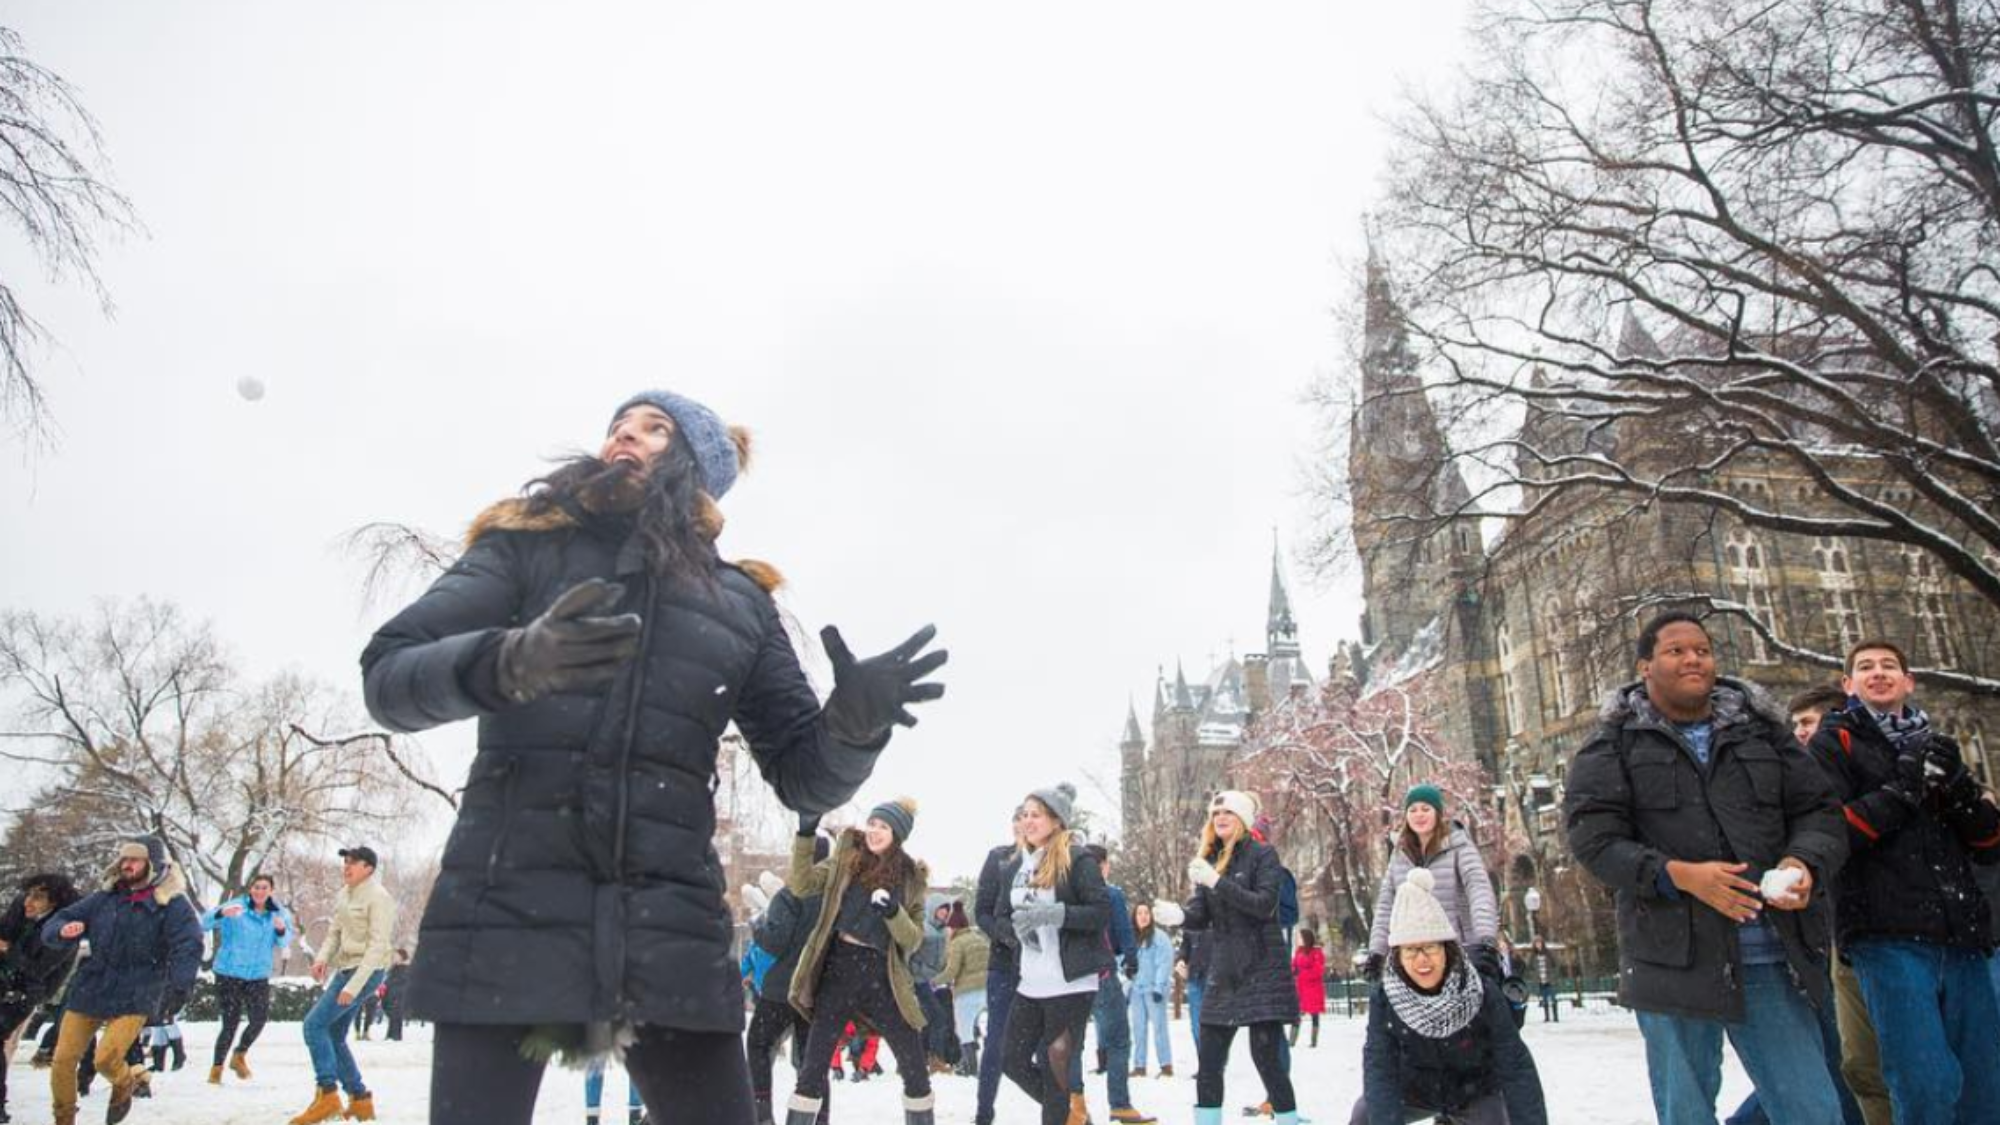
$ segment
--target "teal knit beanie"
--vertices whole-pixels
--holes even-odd
[[[1431,805],[1441,816],[1445,809],[1445,799],[1440,789],[1433,785],[1427,783],[1417,785],[1411,788],[1406,795],[1403,807],[1407,811],[1409,807],[1419,802]]]

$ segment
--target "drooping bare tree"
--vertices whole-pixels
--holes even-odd
[[[233,670],[208,626],[189,623],[174,606],[143,600],[127,605],[106,602],[88,622],[20,612],[0,612],[0,695],[11,721],[0,733],[0,754],[26,781],[12,792],[84,852],[105,855],[118,839],[140,832],[161,836],[203,896],[233,893],[293,845],[310,841],[325,847],[363,831],[385,839],[411,814],[417,787],[384,756],[388,736],[359,727],[350,703],[323,685],[289,673],[250,683]]]
[[[100,129],[71,86],[63,78],[25,56],[19,35],[0,27],[0,209],[51,281],[77,280],[90,289],[107,315],[113,307],[96,269],[100,233],[129,231],[137,223],[130,201],[108,182]],[[46,420],[43,391],[33,372],[33,350],[46,341],[43,327],[25,310],[16,277],[0,278],[0,419],[32,434],[41,432]]]
[[[1449,434],[1434,472],[1412,474],[1409,503],[1353,517],[1397,521],[1396,533],[1413,547],[1473,518],[1525,522],[1549,515],[1602,527],[1660,505],[1707,509],[1744,526],[1800,536],[1879,541],[1922,552],[1936,571],[2000,608],[2000,152],[1993,133],[2000,95],[2000,9],[1988,0],[1779,0],[1749,8],[1723,0],[1496,0],[1481,15],[1480,55],[1464,85],[1448,97],[1418,101],[1403,115],[1372,265],[1395,279],[1416,379],[1386,381],[1357,397],[1426,396]],[[1724,486],[1731,475],[1775,471],[1801,487],[1763,493]],[[2000,695],[2000,678],[1924,670],[1938,685]],[[1794,658],[1835,665],[1839,654],[1771,635]],[[1758,628],[1754,607],[1709,599]],[[1447,468],[1467,483],[1463,489],[1435,487]]]

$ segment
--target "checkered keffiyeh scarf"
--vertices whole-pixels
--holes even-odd
[[[1484,1004],[1484,987],[1476,971],[1462,956],[1458,961],[1457,972],[1447,977],[1436,995],[1427,995],[1411,987],[1393,967],[1382,975],[1388,1000],[1397,1017],[1425,1038],[1442,1039],[1463,1030],[1477,1017]]]

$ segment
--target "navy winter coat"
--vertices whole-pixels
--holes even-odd
[[[1278,919],[1283,869],[1276,849],[1247,835],[1236,844],[1229,867],[1214,888],[1197,886],[1185,909],[1185,930],[1206,931],[1201,942],[1207,961],[1201,1016],[1202,1025],[1247,1026],[1262,1023],[1289,1023],[1298,1019],[1298,999],[1287,946]]]
[[[718,742],[733,720],[781,802],[803,813],[825,812],[847,801],[870,774],[881,746],[855,747],[831,739],[770,594],[748,571],[716,561],[706,584],[655,577],[620,521],[529,515],[519,503],[506,501],[480,518],[466,554],[420,598],[381,628],[362,654],[366,705],[384,727],[411,732],[478,715],[478,749],[420,928],[411,978],[410,1013],[435,1022],[519,1025],[637,1023],[704,1032],[741,1032],[744,1011],[720,860],[714,849]],[[615,579],[626,587],[619,611],[642,617],[641,649],[608,687],[512,704],[498,690],[494,658],[504,630],[529,623],[568,589],[589,578]]]
[[[1377,982],[1371,994],[1364,1052],[1364,1092],[1370,1125],[1401,1125],[1407,1119],[1403,1110],[1459,1111],[1486,1095],[1500,1092],[1506,1105],[1509,1125],[1546,1125],[1548,1116],[1536,1065],[1520,1037],[1510,1007],[1497,983],[1480,975],[1484,991],[1484,1006],[1465,1028],[1440,1038],[1427,1037],[1405,1023],[1394,1009],[1383,983]]]
[[[108,1018],[138,1014],[154,1017],[170,989],[184,996],[194,986],[202,955],[203,936],[196,910],[181,889],[180,879],[164,864],[164,849],[155,841],[147,841],[154,854],[152,880],[136,890],[113,888],[99,891],[52,915],[42,928],[42,940],[54,949],[73,952],[80,940],[89,942],[90,953],[77,968],[66,994],[67,1010],[81,1015]],[[63,939],[59,931],[70,922],[82,922],[87,927],[79,939]]]
[[[754,931],[755,943],[773,958],[773,963],[766,969],[758,994],[766,1000],[787,1004],[793,977],[821,906],[820,896],[802,899],[786,887],[771,897],[769,905]]]

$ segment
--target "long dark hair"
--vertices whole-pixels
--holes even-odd
[[[714,541],[720,534],[723,522],[720,510],[700,486],[698,469],[689,446],[677,436],[647,471],[622,463],[608,463],[588,454],[572,457],[544,476],[531,480],[524,488],[529,516],[543,516],[559,511],[586,525],[615,533],[626,530],[636,539],[650,571],[657,576],[712,581],[717,557]]]
[[[856,827],[845,830],[849,842],[848,871],[853,883],[869,891],[885,889],[898,894],[907,883],[915,879],[917,872],[915,861],[904,851],[899,841],[892,840],[888,849],[878,855],[868,848],[864,829]]]
[[[1132,911],[1132,918],[1136,933],[1136,942],[1142,948],[1150,945],[1157,925],[1156,919],[1150,904],[1140,903],[1133,906]],[[1137,917],[1139,909],[1146,909],[1148,921],[1145,926],[1139,927]]]

